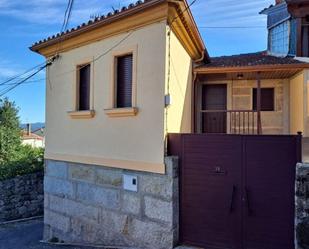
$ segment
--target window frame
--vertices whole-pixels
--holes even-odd
[[[133,47],[128,47],[115,51],[111,55],[111,80],[109,108],[105,109],[105,113],[110,117],[117,117],[136,116],[138,112],[137,103],[137,50],[137,46],[131,46]],[[130,107],[117,107],[117,61],[118,57],[126,56],[127,55],[132,55],[132,102],[131,100],[132,106]]]
[[[114,95],[115,93],[114,100],[114,107],[117,108],[131,108],[134,106],[133,103],[133,54],[131,53],[129,53],[124,55],[118,56],[115,57],[115,79],[114,88],[115,86]],[[119,84],[118,80],[119,72],[119,58],[123,58],[127,56],[130,56],[132,59],[132,65],[131,72],[132,70],[131,81],[131,94],[130,92],[131,98],[131,105],[129,106],[125,106],[121,107],[119,106],[118,95],[118,90]]]
[[[77,80],[76,85],[77,83],[76,92],[76,111],[88,111],[92,108],[90,108],[91,102],[91,72],[92,66],[91,68],[91,63],[84,63],[86,64],[78,65],[76,66]],[[90,67],[89,78],[89,94],[88,99],[89,97],[89,102],[88,104],[89,108],[84,110],[81,110],[80,107],[80,90],[81,82],[80,75],[81,71],[80,70],[84,67],[85,67],[88,66]]]
[[[261,112],[275,112],[276,110],[276,88],[274,87],[261,87]],[[263,111],[262,103],[263,99],[262,101],[262,93],[263,89],[269,89],[273,90],[273,106],[272,110],[266,110],[264,109]],[[255,87],[253,87],[252,90],[252,98],[251,96],[252,109],[253,111],[257,111],[257,108],[254,108],[254,93],[255,89],[257,92],[257,88]]]
[[[289,20],[284,20],[283,22],[279,23],[272,27],[268,29],[268,36],[269,50],[272,54],[279,55],[288,55],[290,51],[290,36],[291,24]],[[283,51],[284,48],[287,51]],[[282,37],[279,36],[282,35]]]
[[[68,111],[68,115],[73,119],[84,119],[93,118],[95,115],[93,100],[94,100],[93,91],[94,67],[93,60],[93,58],[88,58],[82,60],[78,62],[73,65],[75,72],[74,82],[73,87],[73,106],[72,111]],[[79,98],[80,98],[79,94],[80,88],[79,90],[80,84],[80,68],[85,65],[89,65],[90,67],[89,92],[89,110],[79,110]]]

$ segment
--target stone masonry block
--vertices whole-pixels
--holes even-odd
[[[49,210],[45,209],[44,216],[44,223],[45,225],[49,225],[53,228],[55,228],[64,232],[68,232],[70,228],[70,218],[57,213],[53,212]]]
[[[69,179],[80,181],[84,181],[92,183],[96,182],[95,181],[95,172],[93,167],[89,165],[81,166],[83,165],[70,164],[69,167]]]
[[[252,88],[246,87],[239,87],[237,88],[233,88],[233,93],[234,97],[236,95],[247,95],[251,96],[252,90]]]
[[[172,224],[173,222],[173,207],[172,202],[163,201],[156,198],[146,196],[144,197],[145,205],[145,214],[147,217]]]
[[[46,175],[48,176],[55,177],[59,178],[66,179],[68,174],[68,167],[66,162],[54,161],[50,160],[46,160]]]
[[[122,176],[121,171],[110,170],[106,169],[97,169],[96,174],[96,184],[103,185],[108,185],[116,187],[118,187],[122,186]]]
[[[73,183],[68,181],[69,180],[61,180],[53,177],[45,176],[44,181],[44,191],[47,193],[55,194],[61,196],[73,197],[74,193]]]
[[[127,215],[119,213],[104,209],[101,209],[100,214],[100,227],[105,228],[105,229],[110,231],[110,232],[119,234],[124,233],[126,233],[126,225],[129,219]]]
[[[49,196],[46,192],[44,195],[44,208],[48,208],[49,206]]]
[[[96,241],[97,241],[97,232],[99,228],[97,223],[94,222],[90,220],[82,219],[79,217],[72,217],[71,220],[71,226],[72,236],[75,242],[77,242],[84,243],[82,242],[90,243]]]
[[[120,195],[119,190],[113,189],[104,188],[99,186],[92,185],[85,183],[78,183],[77,188],[77,198],[82,201],[87,202],[87,204],[92,205],[99,205],[107,208],[114,209],[118,209],[120,204]]]
[[[122,211],[126,213],[130,213],[135,215],[139,215],[140,214],[141,206],[141,200],[139,196],[132,194],[126,193],[125,191],[122,196]]]
[[[62,198],[60,198],[56,196],[50,196],[50,204],[49,208],[54,211],[56,211],[70,216],[74,216],[86,218],[94,220],[98,220],[98,215],[99,211],[98,208],[82,204],[82,203]]]
[[[177,156],[168,156],[170,157],[165,157],[166,172],[167,176],[173,178],[177,178],[179,175],[179,160]]]
[[[133,219],[130,225],[129,234],[130,238],[134,240],[136,245],[141,248],[154,249],[173,249],[173,232],[165,227],[153,222],[145,222],[137,219]]]
[[[169,178],[165,176],[160,176],[146,175],[142,177],[140,177],[140,182],[139,180],[140,186],[140,190],[144,193],[158,196],[167,199],[171,199],[173,194],[173,179]]]

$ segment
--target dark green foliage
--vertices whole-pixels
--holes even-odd
[[[0,181],[8,179],[27,174],[33,173],[44,170],[44,162],[43,158],[44,150],[41,148],[31,148],[33,147],[27,145],[25,146],[21,145],[17,153],[17,155],[18,155],[16,159],[5,164],[0,164]]]
[[[3,99],[5,100],[0,100],[0,180],[3,180],[26,174],[32,173],[43,170],[43,149],[33,148],[29,146],[25,146],[21,144],[21,133],[17,107],[16,107],[15,103],[11,102],[7,99]]]
[[[5,100],[0,100],[0,164],[6,163],[12,160],[17,156],[16,153],[18,149],[21,145],[20,131],[19,124],[18,110],[15,105],[15,103],[11,102],[7,99],[3,99]]]

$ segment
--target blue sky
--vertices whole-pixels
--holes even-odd
[[[60,30],[67,1],[63,0],[0,0],[0,42],[1,46],[0,55],[0,83],[11,77],[28,69],[44,61],[42,57],[30,51],[28,47],[36,41],[56,33]],[[258,51],[266,49],[266,37],[267,33],[266,28],[266,17],[258,14],[260,10],[272,4],[275,0],[198,0],[192,7],[192,11],[209,52],[211,56],[227,55]],[[32,82],[22,85],[11,92],[6,96],[17,103],[20,109],[21,122],[42,122],[45,118],[45,82],[42,80],[38,82]],[[91,15],[98,14],[103,14],[112,10],[112,7],[116,8],[131,3],[131,0],[75,0],[70,26],[75,26],[84,21],[87,21]],[[217,28],[220,27],[232,27],[255,26],[264,26],[265,28],[249,28],[233,29]],[[44,79],[44,73],[40,73],[35,79]],[[0,86],[0,91],[4,89]]]

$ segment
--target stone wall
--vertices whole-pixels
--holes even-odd
[[[46,162],[46,168],[44,185],[45,189],[45,216],[44,220],[45,226],[44,239],[57,238],[66,242],[85,243],[91,243],[112,246],[130,246],[143,248],[164,249],[172,248],[178,241],[178,218],[179,212],[178,195],[178,161],[175,157],[166,158],[166,175],[107,168],[99,166],[86,165],[48,160]],[[137,193],[123,189],[123,174],[137,176]]]
[[[309,164],[297,164],[296,181],[296,215],[295,213],[296,219],[296,239],[297,249],[309,249]]]
[[[36,216],[43,214],[43,198],[44,200],[43,191],[43,172],[37,173],[21,176],[11,179],[3,181],[0,181],[0,222]]]

